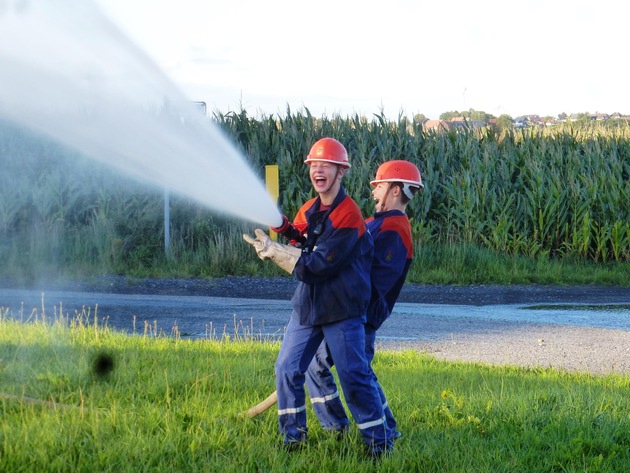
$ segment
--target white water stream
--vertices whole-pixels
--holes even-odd
[[[126,174],[188,197],[218,212],[269,226],[280,225],[281,217],[276,205],[244,157],[216,125],[199,112],[198,106],[185,96],[156,64],[112,23],[92,0],[0,0],[0,117],[44,134]]]

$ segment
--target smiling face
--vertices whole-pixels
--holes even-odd
[[[391,210],[399,210],[404,212],[406,208],[406,203],[403,202],[403,197],[402,190],[399,183],[385,182],[378,182],[372,190],[372,195],[375,202],[375,212],[385,212]]]
[[[341,179],[346,171],[341,166],[328,162],[314,161],[310,163],[309,175],[313,186],[315,190],[319,195],[323,204],[327,205],[331,205],[339,190],[341,183]]]
[[[390,189],[390,183],[386,182],[380,182],[373,188],[372,193],[373,198],[375,202],[375,212],[382,212],[387,210],[386,205],[387,201],[387,197]]]

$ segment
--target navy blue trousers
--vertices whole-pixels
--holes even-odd
[[[320,345],[325,341],[334,360],[344,397],[363,439],[369,447],[379,449],[391,446],[391,434],[387,428],[380,395],[373,379],[365,351],[365,335],[364,320],[360,318],[352,318],[332,323],[314,326],[301,325],[293,313],[287,327],[282,345],[275,367],[278,404],[279,427],[286,443],[305,441],[307,435],[305,385],[305,373]]]
[[[334,360],[326,343],[322,342],[308,368],[306,375],[306,384],[314,411],[323,428],[327,430],[341,430],[347,426],[349,422],[339,395],[334,377],[330,369],[334,364]],[[371,366],[375,351],[376,330],[365,325],[366,355],[371,375],[379,393],[389,433],[395,436],[397,424],[389,406],[383,390]]]

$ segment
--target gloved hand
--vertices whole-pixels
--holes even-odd
[[[292,246],[280,244],[274,241],[261,229],[255,229],[256,239],[247,234],[243,234],[244,240],[253,246],[257,253],[258,257],[262,260],[270,259],[281,268],[291,274],[301,254],[301,249]]]
[[[270,227],[272,228],[270,229],[279,234],[283,234],[292,227],[292,226],[288,218],[284,215],[282,215],[282,224],[278,227]]]
[[[260,259],[264,260],[268,258],[267,253],[270,245],[273,240],[263,231],[259,229],[255,229],[256,239],[247,234],[243,234],[243,239],[248,243],[252,245],[256,251]],[[263,256],[260,256],[262,252]]]
[[[306,241],[305,236],[301,234],[289,220],[285,215],[282,215],[282,224],[278,227],[271,227],[271,230],[275,232],[280,235],[283,235],[289,242],[292,246],[300,248],[306,245]]]

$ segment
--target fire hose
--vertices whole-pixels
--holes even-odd
[[[269,237],[265,232],[260,229],[254,229],[256,239],[247,234],[243,234],[243,239],[254,247],[260,259],[264,260],[270,259],[281,268],[291,274],[301,254],[302,250],[290,245],[283,245],[273,241]],[[248,410],[243,414],[249,418],[253,418],[261,414],[267,410],[277,402],[277,391],[275,391],[261,402]],[[282,218],[286,221],[286,216]]]
[[[1,392],[0,393],[0,399],[13,400],[21,402],[32,405],[39,405],[47,407],[52,409],[61,408],[77,408],[81,406],[70,405],[56,402],[38,399]]]
[[[253,418],[261,414],[267,410],[274,405],[277,401],[277,391],[275,391],[264,400],[258,404],[252,407],[244,413],[249,418]]]

